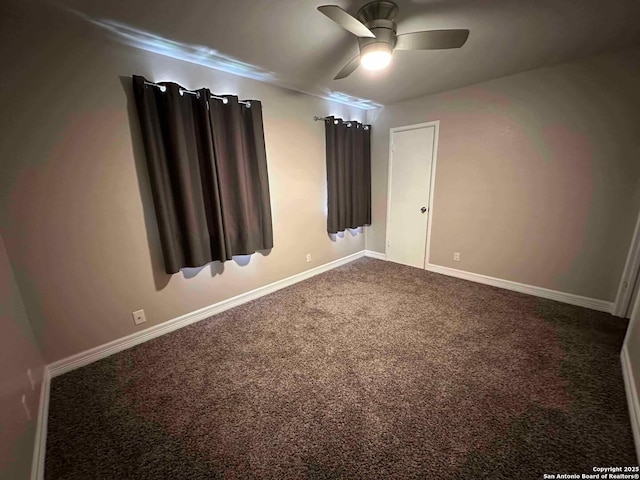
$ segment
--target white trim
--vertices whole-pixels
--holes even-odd
[[[460,270],[428,263],[425,270],[467,280],[536,296],[543,298],[550,299],[595,310],[611,313],[613,303],[608,301],[586,297],[525,284]]]
[[[384,245],[385,251],[385,256],[389,244],[389,240],[390,232],[389,226],[391,209],[391,195],[392,173],[393,144],[393,135],[394,129],[390,129],[389,138],[389,150],[387,174],[387,207],[386,211],[385,234],[385,241]]]
[[[424,128],[434,127],[434,139],[433,143],[429,199],[427,226],[427,236],[425,246],[425,268],[429,261],[431,238],[431,230],[434,205],[434,196],[438,147],[439,129],[439,121],[433,121],[399,127],[390,128],[389,139],[388,183],[387,188],[387,207],[386,224],[385,247],[385,253],[389,243],[390,228],[389,230],[391,207],[391,196],[393,153],[393,134],[399,132]]]
[[[631,311],[630,320],[628,325],[623,343],[623,349],[627,348],[628,344],[633,341],[631,336],[636,327],[635,325],[640,319],[640,295],[636,300]]]
[[[638,391],[636,387],[633,373],[627,347],[626,342],[622,349],[621,356],[622,371],[625,387],[630,418],[636,451],[637,459],[640,459],[640,405],[638,397]]]
[[[365,250],[365,256],[381,260],[385,260],[386,262],[386,255],[385,253],[381,253],[369,250]]]
[[[427,235],[425,250],[425,267],[429,264],[431,241],[431,233],[434,205],[434,200],[436,173],[439,132],[439,121],[431,122],[435,127],[432,157],[432,165],[430,183],[430,192],[428,216]]]
[[[48,366],[44,366],[42,382],[40,392],[39,408],[37,421],[33,456],[30,480],[42,480],[44,477],[44,473],[46,446],[47,428],[49,405],[51,376]]]
[[[79,353],[53,363],[48,366],[51,376],[55,377],[150,340],[165,334],[205,319],[234,307],[238,306],[337,267],[341,266],[364,256],[366,251],[362,250],[353,254],[261,287],[167,321],[160,324]]]
[[[633,287],[632,283],[640,270],[640,214],[639,214],[624,268],[612,312],[613,315],[628,318],[629,309],[633,294]]]

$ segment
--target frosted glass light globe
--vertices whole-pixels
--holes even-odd
[[[373,43],[363,47],[361,51],[361,58],[360,63],[363,68],[370,70],[380,70],[386,68],[390,63],[392,55],[392,48],[389,44],[383,43]]]

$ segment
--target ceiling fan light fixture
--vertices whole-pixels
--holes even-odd
[[[360,59],[361,66],[368,70],[380,70],[386,68],[390,63],[392,55],[392,46],[386,43],[372,43],[362,47],[361,52],[361,61]]]
[[[347,31],[358,37],[359,54],[345,65],[335,76],[333,80],[339,80],[347,77],[360,66],[369,70],[381,70],[389,66],[394,50],[439,50],[461,48],[466,42],[470,33],[468,29],[449,29],[418,31],[397,35],[396,17],[398,13],[398,7],[392,0],[372,0],[360,8],[355,17],[336,5],[327,5],[319,6],[318,10]]]

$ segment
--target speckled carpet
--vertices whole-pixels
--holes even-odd
[[[546,473],[590,473],[594,466],[637,465],[618,357],[627,323],[610,315],[372,259],[364,258],[52,380],[46,456],[46,479],[381,479],[539,479]]]

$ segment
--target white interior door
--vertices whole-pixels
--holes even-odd
[[[425,268],[425,262],[430,200],[430,191],[435,135],[435,126],[424,126],[424,127],[395,130],[391,130],[391,142],[389,194],[386,258],[391,261],[420,268]]]

